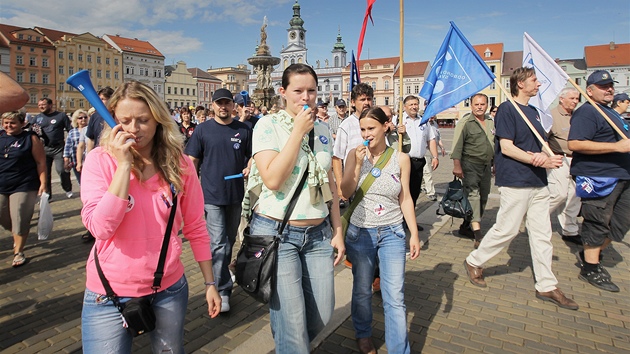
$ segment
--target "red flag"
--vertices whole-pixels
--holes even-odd
[[[368,17],[372,23],[373,26],[374,24],[371,13],[372,7],[374,4],[376,0],[367,0],[367,7],[359,39],[358,44],[356,61],[359,62],[361,53],[362,51],[363,43],[367,25]]]

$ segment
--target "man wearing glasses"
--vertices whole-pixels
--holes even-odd
[[[613,101],[614,89],[614,82],[609,72],[602,70],[596,70],[587,79],[586,93],[619,129],[625,135],[625,139],[616,132],[592,104],[586,103],[576,110],[572,117],[567,146],[573,151],[573,159],[570,172],[576,179],[578,195],[581,190],[598,192],[598,184],[579,183],[582,176],[600,180],[603,191],[597,196],[590,198],[582,197],[581,215],[583,216],[582,230],[581,234],[584,250],[576,254],[582,266],[579,278],[602,290],[614,292],[618,292],[620,288],[612,282],[610,274],[600,263],[602,250],[613,241],[620,242],[630,229],[630,158],[630,134],[628,127],[618,113],[607,106]]]

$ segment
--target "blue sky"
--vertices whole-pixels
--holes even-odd
[[[268,41],[273,55],[277,55],[287,40],[288,21],[292,18],[294,0],[60,0],[54,5],[42,6],[41,0],[0,0],[0,23],[26,27],[41,26],[76,33],[88,32],[101,37],[104,33],[148,40],[166,56],[166,65],[183,59],[188,66],[202,68],[230,66],[245,62],[254,52],[264,15],[268,18]],[[566,59],[583,57],[583,46],[590,45],[630,42],[630,2],[626,0],[592,1],[578,0],[570,1],[560,0],[502,1],[443,1],[406,0],[405,5],[405,36],[404,61],[432,61],[448,29],[449,21],[454,21],[472,44],[503,42],[505,51],[522,50],[523,32],[528,32],[552,57]],[[366,0],[300,0],[301,13],[305,23],[309,63],[315,65],[316,60],[331,59],[330,53],[339,28],[348,52],[356,48],[366,5]],[[368,24],[362,58],[399,56],[399,0],[377,0],[373,9],[374,26]]]

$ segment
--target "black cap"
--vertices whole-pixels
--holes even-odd
[[[336,100],[335,105],[336,106],[347,106],[345,100],[341,99],[337,99],[339,100]]]
[[[212,102],[216,102],[217,100],[224,99],[228,99],[232,101],[234,101],[232,94],[230,91],[224,88],[219,88],[221,89],[216,90],[213,95],[212,98]]]

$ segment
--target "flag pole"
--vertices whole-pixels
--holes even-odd
[[[622,140],[629,139],[614,122],[610,118],[609,116],[602,111],[598,104],[595,103],[582,89],[573,79],[569,78],[569,82],[579,91],[581,95],[585,97],[590,104],[595,108],[610,125],[617,133],[621,136]]]
[[[401,124],[403,115],[403,74],[404,62],[403,58],[404,50],[404,0],[400,0],[400,45],[400,56],[399,60],[400,64],[399,71],[399,80],[398,117],[398,124]],[[398,151],[402,151],[403,135],[400,133],[398,133]]]
[[[542,145],[542,150],[550,156],[553,156],[554,154],[547,142],[543,139],[527,117],[525,115],[522,111],[518,105],[513,99],[512,97],[502,85],[497,77],[495,77],[494,80],[497,86],[499,86],[504,93],[508,99],[516,109],[529,128],[538,140]]]

